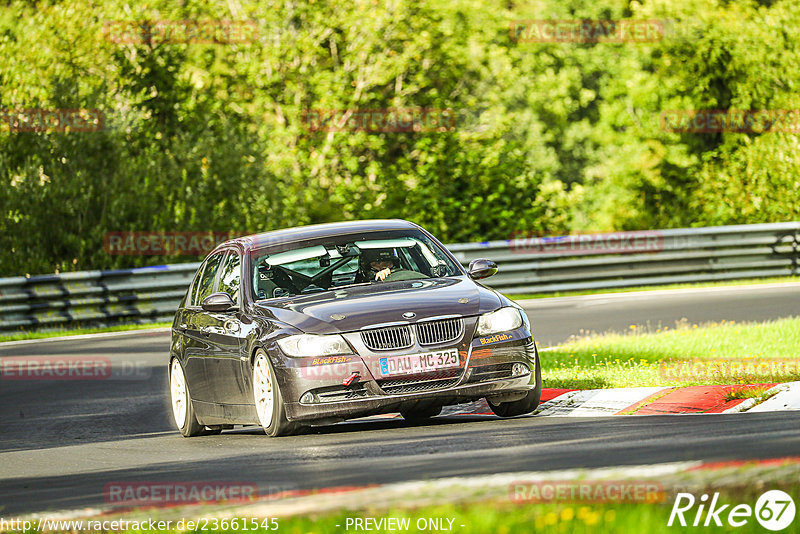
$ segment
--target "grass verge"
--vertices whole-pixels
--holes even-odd
[[[465,534],[545,532],[549,534],[573,534],[598,533],[629,534],[638,532],[657,533],[675,531],[666,526],[669,514],[669,507],[646,504],[622,504],[545,503],[530,505],[514,505],[504,501],[490,501],[478,504],[455,506],[429,506],[413,510],[395,509],[382,514],[368,511],[357,514],[342,513],[320,518],[291,518],[279,520],[281,531],[300,534],[311,533],[327,534],[340,533],[354,530],[352,523],[354,517],[395,518],[410,527],[402,532],[426,532],[442,530]],[[430,528],[425,525],[435,525],[437,520],[443,523],[443,529]],[[398,530],[376,529],[377,532],[394,532]],[[740,532],[763,532],[753,529]],[[351,522],[350,528],[346,530],[348,518]]]
[[[666,502],[657,504],[641,503],[578,503],[572,502],[521,504],[516,505],[505,501],[491,501],[468,505],[429,506],[413,510],[397,509],[384,513],[369,511],[355,515],[355,517],[394,518],[407,521],[409,528],[404,532],[428,532],[438,529],[427,527],[438,520],[443,522],[444,530],[450,530],[448,522],[452,521],[452,531],[462,534],[481,534],[488,533],[507,534],[528,532],[532,533],[567,534],[608,533],[613,534],[695,532],[731,532],[731,528],[704,527],[705,514],[701,517],[700,526],[691,527],[698,507],[685,514],[688,526],[683,527],[676,523],[672,526],[667,526],[673,502],[671,498]],[[346,531],[347,519],[353,521],[354,513],[339,513],[334,515],[320,518],[289,518],[280,520],[281,531],[299,534],[312,533],[326,534],[340,533],[354,530],[352,524]],[[758,497],[725,492],[719,495],[718,506],[729,505],[726,511],[741,503],[746,503],[753,508]],[[733,529],[738,533],[762,533],[766,531],[752,516],[744,526]],[[398,530],[376,529],[377,532],[394,532]],[[724,513],[720,521],[727,520]]]
[[[167,327],[171,326],[171,322],[162,322],[160,323],[123,324],[105,327],[91,328],[83,328],[67,329],[44,332],[23,332],[16,334],[4,335],[0,335],[0,343],[10,341],[34,339],[39,339],[77,335],[101,333],[110,332],[138,330],[156,328]]]
[[[579,296],[599,294],[640,292],[645,291],[676,289],[707,288],[736,286],[759,285],[774,283],[800,282],[800,276],[787,276],[785,277],[773,277],[712,282],[698,283],[685,283],[658,285],[629,287],[602,289],[559,292],[514,294],[510,292],[503,292],[513,300],[522,300],[569,296]]]
[[[506,501],[494,500],[475,504],[428,506],[415,509],[397,508],[386,510],[365,510],[305,516],[272,518],[209,518],[202,511],[192,518],[183,520],[182,526],[192,520],[193,529],[171,527],[165,530],[151,530],[145,526],[121,531],[141,534],[160,532],[167,534],[189,532],[279,532],[295,534],[336,534],[369,530],[378,533],[411,532],[452,532],[460,534],[502,534],[525,533],[572,534],[606,533],[615,534],[647,533],[652,534],[689,531],[708,532],[708,528],[699,527],[694,529],[677,526],[667,527],[670,508],[663,505],[643,504],[606,504],[550,503],[515,505]],[[752,519],[744,528],[736,529],[737,533],[746,534],[765,531]],[[35,534],[36,529],[23,531],[10,529],[9,533]],[[84,529],[84,534],[92,534],[100,530]],[[353,526],[356,520],[362,521],[360,529]],[[365,529],[363,521],[370,518],[369,527]],[[52,529],[48,532],[68,532],[69,530]],[[147,525],[147,520],[142,520],[141,525]]]
[[[620,387],[721,384],[754,384],[779,383],[800,380],[800,318],[787,318],[768,322],[750,323],[721,322],[702,325],[679,322],[673,330],[666,326],[652,331],[631,325],[629,333],[594,335],[578,339],[540,353],[544,387],[587,389]],[[747,395],[758,396],[758,392],[742,392]]]

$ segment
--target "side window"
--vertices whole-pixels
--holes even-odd
[[[185,305],[190,307],[193,306],[197,306],[196,297],[202,276],[205,265],[201,265],[198,269],[190,287],[190,293],[186,301]]]
[[[241,279],[240,272],[240,260],[239,255],[232,250],[227,257],[221,271],[219,289],[220,292],[227,292],[232,298],[234,302],[238,302],[239,291]]]
[[[197,293],[194,301],[194,305],[198,306],[202,304],[203,299],[210,295],[214,292],[214,283],[223,255],[222,253],[213,255],[207,262],[197,289]]]

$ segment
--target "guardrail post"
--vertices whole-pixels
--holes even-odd
[[[800,262],[800,227],[798,227],[793,235],[792,248],[793,246],[792,263],[792,274],[796,276],[796,275],[800,274],[800,270],[799,266]]]
[[[795,276],[800,274],[800,225],[793,231],[779,235],[778,239],[775,244],[775,247],[783,243],[786,243],[786,238],[789,238],[789,243],[792,247],[791,260],[791,274]]]

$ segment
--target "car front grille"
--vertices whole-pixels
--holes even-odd
[[[413,344],[411,325],[399,325],[365,330],[361,332],[362,341],[371,350],[390,350],[410,348]],[[464,334],[464,321],[460,318],[446,319],[420,322],[415,325],[418,343],[423,346],[447,343],[457,340]]]
[[[363,343],[371,350],[381,350],[402,349],[412,347],[411,327],[407,325],[401,325],[361,331],[361,335]]]
[[[453,318],[451,319],[445,319],[441,320],[420,322],[416,324],[418,338],[420,345],[431,345],[451,342],[460,338],[463,333],[464,323],[461,318]]]
[[[387,394],[402,394],[441,389],[454,386],[459,382],[463,369],[457,368],[427,374],[424,376],[410,377],[399,379],[386,379],[377,381],[378,386]]]

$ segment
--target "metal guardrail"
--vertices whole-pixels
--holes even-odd
[[[120,323],[137,323],[171,321],[178,305],[200,264],[196,262],[143,268],[107,271],[89,271],[26,277],[0,278],[0,332],[7,334],[16,331],[45,330],[67,326],[104,326]]]
[[[488,285],[511,294],[540,293],[728,280],[735,279],[800,275],[800,222],[777,223],[663,230],[546,238],[517,239],[468,244],[448,245],[449,249],[464,265],[479,257],[487,257],[496,261],[500,267],[498,274],[488,280]],[[627,238],[639,240],[643,245],[625,247],[620,241]]]
[[[510,294],[555,292],[778,276],[800,275],[800,222],[781,223],[550,237],[517,237],[510,240],[448,245],[448,249],[465,265],[478,257],[493,259],[500,267],[498,274],[486,281],[487,285]],[[81,272],[25,277],[0,278],[0,332],[7,334],[17,331],[45,330],[66,327],[169,321],[200,263],[196,262],[125,270]]]

